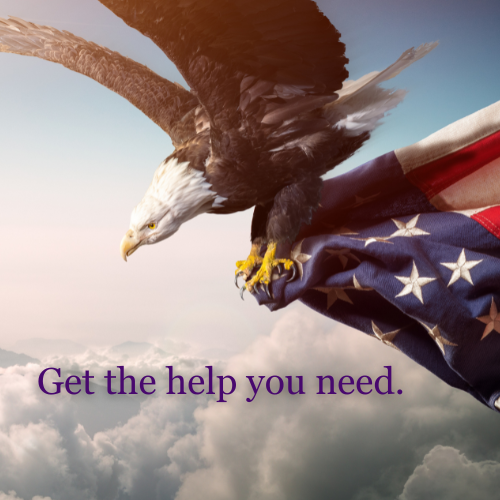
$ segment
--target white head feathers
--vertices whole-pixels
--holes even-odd
[[[206,181],[203,172],[190,168],[188,162],[179,162],[175,157],[163,162],[156,171],[153,180],[144,197],[132,212],[130,229],[145,239],[144,243],[154,243],[170,236],[177,231],[181,224],[194,217],[209,210],[220,198],[211,188],[211,184]]]

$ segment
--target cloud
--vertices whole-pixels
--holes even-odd
[[[319,499],[335,496],[339,498],[394,498],[401,490],[419,455],[413,450],[454,439],[452,430],[461,429],[464,439],[471,434],[466,424],[489,413],[469,397],[451,389],[395,351],[350,329],[340,327],[335,331],[324,332],[310,316],[291,314],[278,322],[270,337],[261,338],[242,354],[231,359],[225,371],[244,381],[246,375],[304,375],[307,394],[294,396],[259,394],[251,404],[246,401],[247,394],[240,392],[223,408],[212,402],[195,414],[199,423],[200,455],[206,466],[187,474],[177,496],[177,500],[253,498],[270,500]],[[373,379],[385,371],[383,365],[392,365],[396,389],[403,388],[403,395],[316,395],[315,382],[317,375],[333,374],[337,379],[346,373],[353,376],[370,375]]]
[[[490,460],[488,461],[473,462],[453,447],[446,447],[437,445],[424,458],[422,464],[417,467],[404,486],[403,493],[399,496],[399,500],[421,500],[425,499],[454,500],[458,498],[464,498],[472,500],[488,500],[497,496],[500,489],[500,462]]]
[[[0,491],[0,500],[24,500],[17,496],[17,495],[15,491],[12,490],[7,493]],[[49,497],[42,497],[37,495],[32,498],[32,500],[51,500],[51,498]]]
[[[39,360],[31,357],[24,354],[19,354],[8,350],[0,349],[0,367],[5,368],[18,364],[19,365],[25,365],[29,363],[38,363]]]
[[[104,433],[98,433],[92,440],[79,422],[75,406],[69,397],[56,397],[40,396],[34,388],[36,381],[36,364],[23,369],[17,367],[5,370],[2,376],[2,389],[0,399],[2,403],[2,421],[0,427],[0,486],[7,491],[15,490],[22,499],[30,499],[38,494],[56,499],[71,500],[88,500],[96,498],[121,498],[122,493],[131,492],[133,498],[143,498],[141,492],[152,490],[145,498],[155,498],[155,489],[158,479],[155,475],[160,468],[169,462],[168,453],[179,437],[190,431],[189,418],[195,408],[187,408],[177,403],[167,405],[159,398],[145,402],[139,415],[130,419],[126,424]],[[17,393],[23,396],[16,400],[12,397]]]
[[[0,491],[15,492],[22,500],[28,500],[37,495],[55,500],[197,500],[252,499],[267,500],[322,499],[332,497],[356,500],[391,500],[423,481],[413,479],[425,455],[438,444],[454,447],[481,461],[494,458],[500,439],[496,415],[468,396],[446,386],[399,353],[370,338],[345,327],[323,328],[312,313],[288,313],[278,322],[270,335],[259,337],[249,348],[226,363],[212,362],[218,375],[233,375],[238,389],[226,398],[228,403],[217,403],[215,397],[165,394],[165,365],[173,365],[176,373],[187,377],[206,374],[207,359],[168,355],[156,348],[140,349],[135,353],[106,349],[50,358],[51,366],[61,367],[64,374],[81,373],[87,369],[98,375],[118,364],[124,364],[128,374],[155,374],[158,390],[154,396],[122,396],[122,400],[106,394],[101,385],[93,396],[43,395],[36,382],[42,366],[33,364],[0,369]],[[334,375],[336,382],[342,375],[379,377],[392,365],[394,390],[403,389],[403,395],[317,395],[317,375]],[[252,403],[246,401],[253,396],[247,376],[303,376],[305,394],[267,394],[264,383]],[[409,496],[401,500],[415,500],[419,497]]]

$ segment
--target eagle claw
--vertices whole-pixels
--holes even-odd
[[[262,263],[263,259],[260,257],[259,253],[261,244],[254,243],[250,253],[246,260],[236,262],[235,280],[235,284],[238,289],[238,278],[242,277],[247,281],[252,273],[254,268]],[[251,291],[251,288],[247,290]]]
[[[264,290],[269,300],[273,300],[273,295],[270,289],[272,282],[276,277],[273,273],[273,269],[277,269],[279,278],[286,271],[292,270],[292,274],[290,278],[287,282],[294,280],[297,273],[296,265],[293,260],[283,258],[275,259],[277,242],[269,242],[266,253],[262,259],[258,254],[258,244],[252,245],[252,250],[247,261],[241,261],[237,262],[237,266],[235,282],[237,284],[238,277],[244,276],[246,282],[239,295],[243,298],[244,290],[248,290],[251,294],[259,293],[260,290]],[[260,263],[260,267],[254,276],[250,278],[254,267]]]
[[[241,271],[237,273],[236,272],[234,282],[236,287],[239,289],[240,288],[238,282],[238,278],[246,276],[245,275],[245,273],[244,273]]]

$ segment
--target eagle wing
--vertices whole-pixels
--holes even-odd
[[[85,40],[66,31],[60,31],[50,27],[37,25],[17,18],[12,17],[7,20],[0,17],[0,51],[36,57],[61,64],[68,68],[91,78],[125,98],[163,129],[172,139],[175,146],[194,136],[196,132],[194,110],[200,103],[195,96],[180,85],[171,82],[158,75],[145,66],[106,48]]]
[[[348,61],[344,56],[345,46],[339,40],[340,34],[312,0],[99,0],[128,24],[155,42],[175,64],[209,115],[211,129],[222,132],[239,127],[246,116],[258,115],[259,124],[278,124],[292,116],[321,106],[336,99],[335,91],[342,87],[342,83],[348,75],[345,65]]]

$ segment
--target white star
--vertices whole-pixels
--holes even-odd
[[[353,284],[355,289],[361,291],[372,291],[373,289],[374,288],[366,287],[362,287],[354,274],[353,275]]]
[[[350,238],[352,239],[360,241],[365,241],[365,245],[364,246],[366,247],[370,244],[376,242],[392,244],[394,243],[387,241],[389,237],[369,237],[367,238]]]
[[[414,260],[413,262],[413,266],[410,277],[395,276],[395,278],[405,285],[404,289],[395,297],[399,297],[407,295],[411,293],[420,300],[422,304],[424,303],[421,289],[420,288],[433,281],[437,278],[424,277],[420,277]]]
[[[482,262],[483,259],[476,261],[467,261],[465,254],[465,249],[463,249],[456,263],[442,263],[440,264],[453,271],[449,282],[448,287],[457,281],[461,278],[465,280],[472,285],[474,285],[469,271],[477,265]]]
[[[431,337],[436,343],[444,355],[445,353],[444,345],[455,346],[459,344],[455,344],[449,341],[443,337],[439,329],[438,325],[431,329],[430,327],[423,323],[421,323],[426,329]]]
[[[416,227],[420,214],[419,214],[406,223],[398,220],[392,219],[398,228],[398,230],[393,233],[389,238],[398,237],[411,237],[419,235],[428,235],[431,234]]]
[[[350,249],[346,248],[338,250],[325,249],[327,250],[325,251],[331,255],[325,259],[325,261],[333,257],[338,257],[342,265],[342,266],[344,270],[348,262],[349,257],[350,258],[360,263],[360,261],[355,255],[351,253]]]
[[[489,314],[485,316],[475,318],[485,324],[486,326],[482,336],[480,340],[482,340],[492,332],[493,330],[500,333],[500,318],[498,312],[497,307],[494,301],[493,296],[492,299]]]
[[[302,280],[303,274],[303,264],[309,260],[313,256],[303,253],[301,248],[304,240],[302,240],[296,244],[292,250],[290,258],[294,261],[297,267],[299,275]]]
[[[373,335],[370,335],[375,337],[386,345],[387,345],[399,351],[399,348],[394,345],[393,341],[395,337],[400,331],[400,329],[390,332],[386,333],[382,333],[382,332],[376,325],[372,320],[371,326],[372,324]]]
[[[329,309],[338,299],[349,303],[354,304],[342,288],[328,287],[318,287],[313,289],[323,293],[327,294],[327,309]]]

